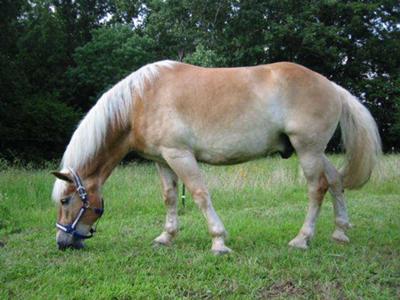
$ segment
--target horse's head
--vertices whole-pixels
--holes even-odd
[[[83,247],[83,240],[92,237],[94,232],[93,225],[101,216],[103,212],[104,204],[97,185],[88,185],[87,188],[79,176],[74,170],[70,169],[68,171],[56,172],[51,172],[59,179],[56,180],[53,192],[53,196],[58,204],[58,217],[56,225],[57,229],[56,239],[59,249],[63,250],[68,247],[79,249]]]

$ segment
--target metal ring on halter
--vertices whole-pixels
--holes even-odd
[[[76,229],[76,227],[81,218],[84,214],[86,210],[91,209],[97,214],[101,217],[104,211],[104,204],[103,197],[101,200],[102,204],[102,208],[93,208],[89,206],[89,202],[88,195],[86,189],[83,184],[81,179],[77,173],[71,168],[68,168],[71,173],[73,177],[76,190],[83,204],[78,213],[76,217],[72,223],[65,225],[61,224],[57,222],[56,227],[66,233],[70,234],[74,237],[81,239],[87,239],[93,237],[93,233],[96,232],[96,228],[91,228],[89,235],[83,235],[79,233]]]

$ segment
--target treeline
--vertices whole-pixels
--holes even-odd
[[[79,120],[102,93],[128,74],[147,63],[163,59],[181,60],[203,66],[246,66],[283,61],[297,62],[319,72],[348,89],[366,103],[378,122],[386,151],[400,151],[400,2],[396,0],[359,1],[251,0],[246,1],[234,0],[143,0],[139,1],[117,0],[1,0],[0,16],[0,157],[13,160],[17,158],[30,161],[59,158]]]

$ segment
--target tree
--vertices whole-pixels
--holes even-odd
[[[92,106],[99,96],[123,78],[145,64],[156,60],[154,53],[154,41],[148,36],[142,36],[134,32],[129,25],[114,25],[112,26],[100,28],[92,32],[93,37],[91,41],[81,47],[77,48],[74,54],[75,67],[71,67],[68,71],[68,76],[74,87],[74,104],[84,108],[85,110]]]
[[[231,1],[222,0],[220,1],[204,1],[196,0],[192,1],[186,0],[181,1],[175,0],[163,1],[157,0],[143,2],[146,8],[144,20],[143,32],[154,39],[158,47],[155,49],[158,57],[167,57],[177,59],[181,59],[186,55],[196,51],[197,45],[201,44],[207,49],[212,50],[221,55],[217,48],[220,43],[219,36],[226,24],[226,21],[229,17]]]
[[[374,114],[380,128],[385,149],[400,148],[400,139],[393,136],[390,127],[395,123],[394,114],[388,112],[394,111],[399,97],[398,84],[400,69],[400,3],[396,1],[306,1],[280,0],[233,2],[232,18],[228,20],[227,29],[222,35],[225,40],[221,43],[225,48],[220,52],[232,54],[225,56],[229,65],[251,65],[281,61],[297,62],[318,72],[348,89],[362,100]]]
[[[186,56],[183,61],[187,63],[205,67],[216,67],[225,65],[226,63],[225,59],[217,54],[215,51],[207,49],[201,44],[196,45],[196,50],[192,53]]]
[[[147,63],[166,58],[180,60],[204,66],[248,66],[285,60],[299,63],[320,73],[348,89],[366,104],[377,120],[381,132],[385,150],[400,149],[400,24],[400,3],[395,0],[327,1],[291,0],[214,0],[115,0],[3,0],[0,15],[0,155],[11,152],[18,156],[33,157],[29,153],[48,158],[62,155],[51,150],[62,151],[81,113],[87,111],[101,94],[128,74]],[[52,125],[45,120],[64,123],[51,136],[44,134]],[[66,114],[65,119],[58,119],[51,115],[53,111]]]

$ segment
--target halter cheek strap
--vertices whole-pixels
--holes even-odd
[[[102,208],[94,208],[90,207],[88,195],[80,177],[72,168],[68,168],[71,173],[73,177],[75,186],[76,186],[76,190],[83,204],[78,213],[75,219],[72,223],[65,225],[57,222],[56,227],[64,232],[72,235],[73,237],[81,239],[87,239],[93,237],[93,234],[96,230],[92,227],[88,235],[83,235],[79,233],[76,229],[77,225],[84,214],[86,210],[91,209],[100,217],[101,217],[104,211],[104,202],[101,198],[102,204]]]
[[[88,235],[83,235],[76,231],[76,227],[80,219],[84,213],[85,211],[84,207],[81,207],[80,212],[79,210],[78,214],[73,223],[65,225],[59,224],[61,223],[56,223],[56,227],[61,230],[67,233],[72,235],[77,238],[82,239],[86,239],[92,237],[94,231],[90,230],[90,234]]]
[[[73,181],[75,185],[77,193],[79,194],[79,196],[83,203],[87,203],[88,201],[88,196],[85,188],[80,177],[72,168],[68,168],[73,178]]]

